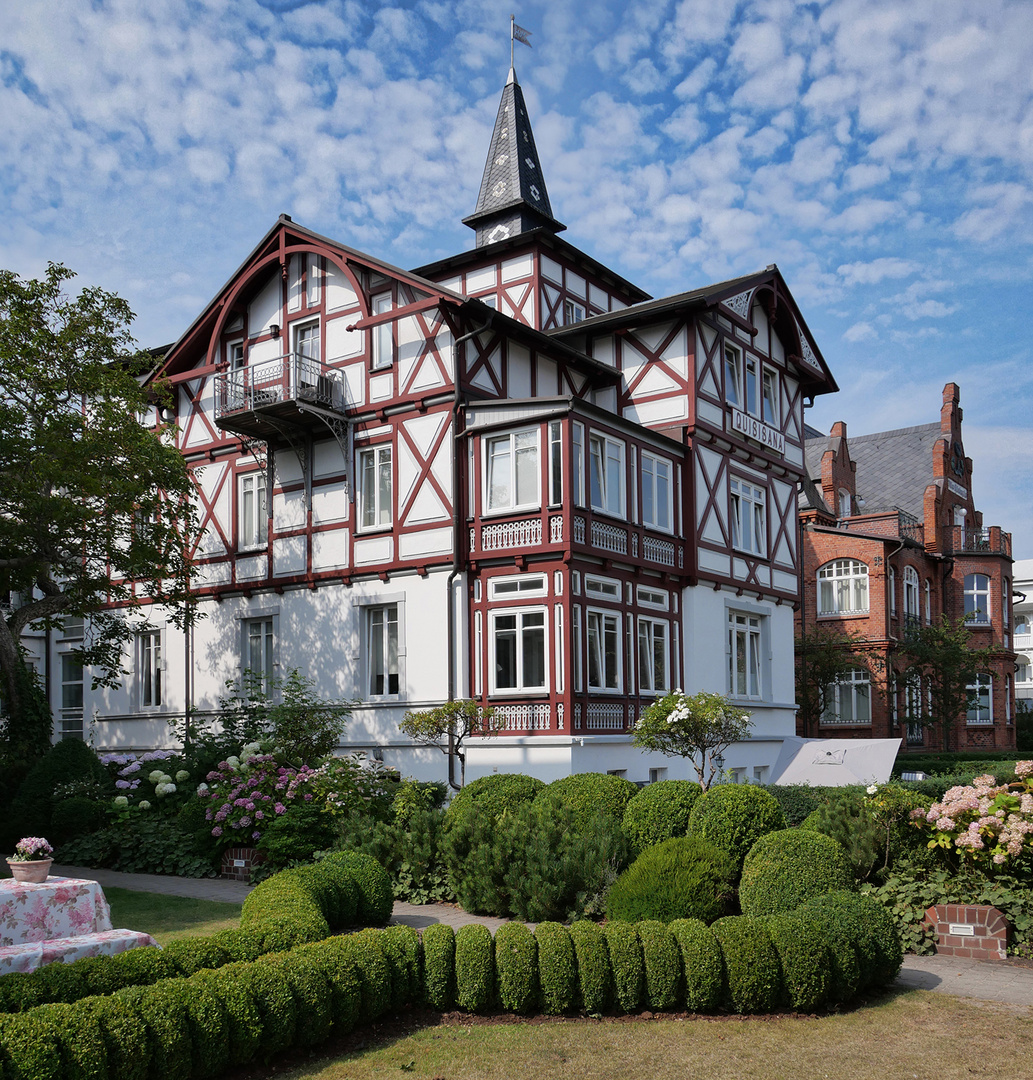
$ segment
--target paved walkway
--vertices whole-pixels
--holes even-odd
[[[958,996],[1005,1003],[1033,1010],[1033,969],[1004,962],[1000,963],[970,960],[938,955],[922,956],[907,955],[896,985],[908,989],[921,989]],[[96,880],[105,888],[111,887],[240,904],[252,889],[248,884],[220,879],[196,879],[157,875],[134,874],[54,865],[50,874]],[[447,923],[455,928],[468,923],[481,923],[493,931],[509,920],[471,915],[452,905],[414,905],[395,902],[392,921],[421,929],[436,923]]]

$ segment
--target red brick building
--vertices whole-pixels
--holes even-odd
[[[958,385],[946,384],[939,422],[849,439],[844,423],[836,423],[827,437],[809,428],[806,443],[807,477],[800,498],[802,598],[796,617],[798,635],[822,626],[861,640],[858,666],[834,687],[819,721],[798,720],[798,733],[805,736],[903,738],[905,749],[939,748],[942,736],[928,725],[929,689],[920,682],[900,678],[899,646],[910,628],[927,625],[944,614],[953,619],[968,617],[973,647],[997,646],[1003,651],[970,688],[974,696],[966,715],[950,731],[951,748],[1014,748],[1014,655],[1010,638],[1012,581],[1011,536],[996,526],[985,527],[972,495],[972,461],[963,450]]]

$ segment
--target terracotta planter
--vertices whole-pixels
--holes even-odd
[[[16,861],[8,858],[7,862],[15,881],[27,883],[41,883],[46,882],[53,859],[47,859],[28,861]]]

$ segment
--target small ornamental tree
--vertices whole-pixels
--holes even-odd
[[[817,732],[817,727],[829,704],[833,699],[836,684],[858,667],[870,670],[883,667],[878,658],[862,649],[863,640],[859,635],[838,632],[825,625],[820,625],[795,640],[796,680],[796,693],[799,706],[799,716],[803,723],[805,732]]]
[[[730,745],[745,738],[751,729],[751,713],[734,706],[722,695],[706,691],[688,697],[679,689],[660,698],[644,711],[633,732],[633,744],[644,750],[656,751],[669,756],[681,756],[691,760],[703,791],[709,788],[718,770],[714,760]]]
[[[461,790],[465,783],[465,766],[466,754],[462,744],[471,736],[489,736],[498,732],[500,726],[494,719],[494,709],[484,708],[474,700],[453,700],[431,710],[408,711],[399,726],[402,732],[421,745],[436,746],[450,758],[449,783],[454,790]],[[457,759],[460,765],[460,783],[455,784],[453,763]]]

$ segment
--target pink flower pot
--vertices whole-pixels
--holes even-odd
[[[7,862],[15,881],[27,883],[41,883],[46,882],[53,859],[47,859],[28,861],[16,861],[8,858]]]

